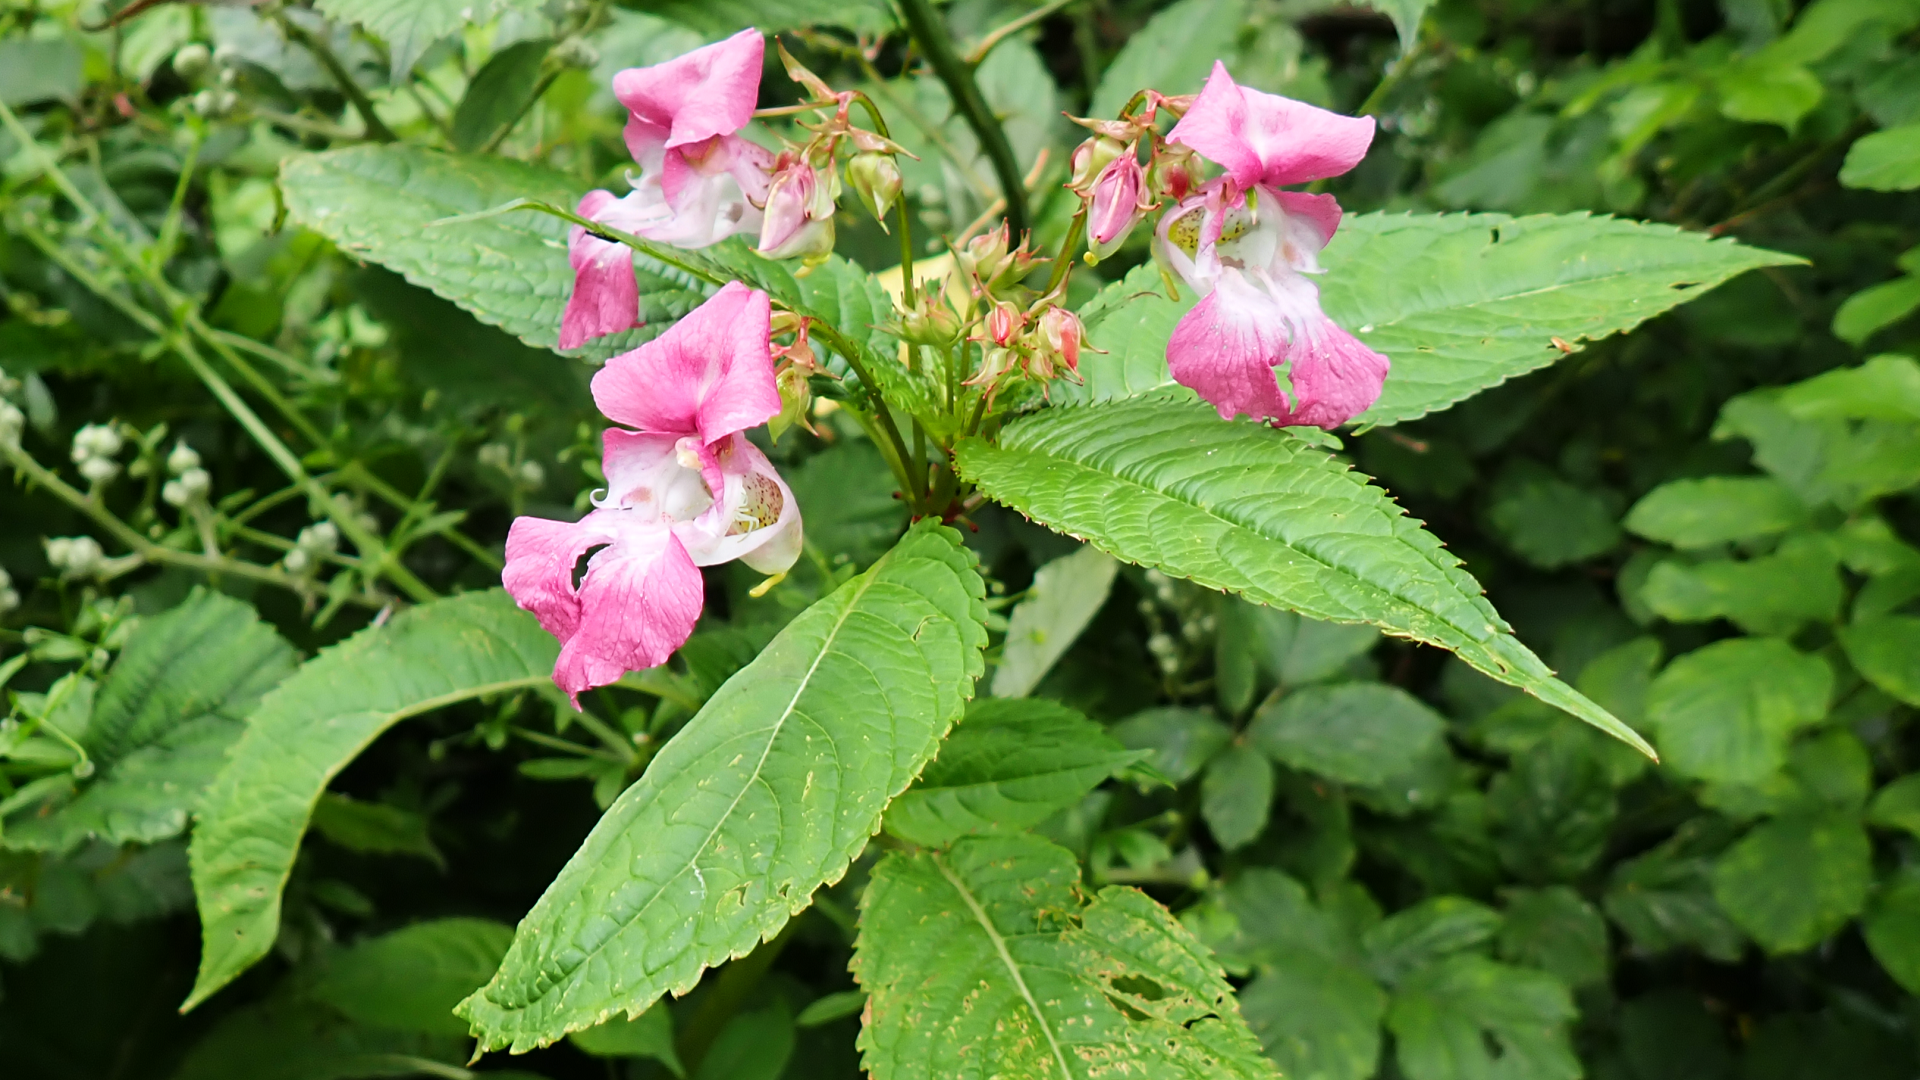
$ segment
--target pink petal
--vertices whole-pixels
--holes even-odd
[[[715,501],[712,493],[725,483],[718,463],[699,440],[669,434],[639,433],[611,427],[603,433],[603,472],[609,485],[602,505],[627,511],[653,521],[689,520],[707,511]],[[701,467],[690,468],[680,458],[681,443],[693,444]]]
[[[613,88],[617,98],[631,113],[627,136],[635,160],[644,160],[644,151],[657,145],[668,150],[740,131],[750,120],[757,101],[765,44],[758,30],[749,27],[731,37],[654,66],[624,70],[614,75]],[[634,147],[637,134],[642,145]]]
[[[1137,159],[1128,153],[1110,163],[1096,179],[1092,188],[1087,225],[1090,246],[1103,255],[1118,245],[1144,214],[1145,175]]]
[[[778,573],[791,567],[800,554],[803,536],[799,507],[791,491],[767,457],[742,435],[736,434],[712,447],[721,476],[718,501],[704,514],[691,521],[682,521],[673,527],[697,565],[712,565],[739,559],[761,573]]]
[[[1166,348],[1169,368],[1176,381],[1198,392],[1226,420],[1243,413],[1260,419],[1285,414],[1290,407],[1273,370],[1287,347],[1287,316],[1267,293],[1246,282],[1239,273],[1224,273],[1214,289],[1178,322]]]
[[[1216,61],[1207,84],[1186,114],[1168,134],[1168,141],[1185,145],[1218,164],[1243,188],[1257,184],[1278,187],[1336,176],[1351,170],[1365,155],[1376,127],[1372,117],[1347,117],[1294,100],[1235,85],[1223,63]]]
[[[564,644],[574,634],[580,619],[580,604],[574,588],[573,574],[580,557],[593,547],[608,543],[618,532],[611,514],[595,511],[576,523],[521,516],[511,524],[505,552],[506,562],[501,583],[520,607],[536,615],[544,628]]]
[[[1268,190],[1261,193],[1261,198],[1275,200],[1288,218],[1302,221],[1309,224],[1319,237],[1318,247],[1323,247],[1333,238],[1344,213],[1333,195],[1290,192],[1279,192]]]
[[[577,702],[579,693],[615,682],[626,672],[642,670],[663,664],[690,636],[702,610],[704,597],[703,579],[678,539],[667,528],[623,528],[614,542],[592,557],[577,596],[582,614],[574,635],[564,643],[554,670],[554,682]]]
[[[574,288],[563,315],[558,344],[561,349],[573,349],[592,338],[625,330],[640,324],[638,291],[630,254],[624,244],[600,239],[577,225],[569,236],[569,258],[576,275]],[[619,202],[609,191],[597,190],[588,193],[578,205],[578,214],[595,220]]]
[[[1282,425],[1312,425],[1331,430],[1365,412],[1378,399],[1391,365],[1388,358],[1369,349],[1329,319],[1322,318],[1318,324],[1309,328],[1288,351],[1288,375],[1297,404],[1292,411],[1274,416],[1275,422]]]
[[[611,360],[591,381],[594,398],[604,415],[643,432],[698,436],[709,445],[730,434],[764,423],[781,410],[770,354],[770,303],[767,294],[733,281],[656,339]]]

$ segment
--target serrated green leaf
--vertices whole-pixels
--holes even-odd
[[[885,819],[887,831],[917,845],[938,847],[964,835],[1024,829],[1073,804],[1096,785],[1147,755],[1121,746],[1101,727],[1071,708],[1043,699],[984,699],[973,704],[918,780],[889,806]]]
[[[501,157],[465,158],[413,146],[369,145],[287,158],[281,169],[280,184],[290,216],[354,257],[381,264],[534,346],[556,348],[561,317],[574,285],[565,242],[571,225],[543,213],[517,212],[443,224],[442,219],[492,210],[520,197],[543,200],[571,208],[584,192],[577,179],[563,173]],[[579,353],[600,359],[634,347],[704,300],[706,285],[665,267],[637,268],[645,327],[591,340]]]
[[[1128,561],[1325,621],[1374,624],[1388,633],[1447,648],[1484,673],[1532,694],[1652,754],[1638,735],[1560,681],[1513,635],[1457,561],[1385,494],[1323,450],[1287,433],[1251,423],[1221,422],[1211,408],[1163,393],[1108,404],[1052,409],[1007,425],[996,445],[971,437],[955,447],[957,469],[986,494],[1039,522]]]
[[[1837,931],[1864,907],[1872,877],[1871,843],[1857,816],[1845,813],[1781,817],[1758,826],[1723,855],[1713,871],[1713,895],[1729,916],[1771,953],[1806,950]]]
[[[996,1075],[1073,1080],[1103,1075],[1133,1075],[1172,1078],[1277,1077],[1241,1017],[1231,989],[1213,958],[1158,904],[1133,888],[1107,887],[1089,902],[1079,890],[1080,870],[1071,853],[1036,837],[1018,835],[962,839],[949,853],[892,854],[878,866],[863,898],[853,971],[869,996],[869,1016],[858,1041],[873,1080]]]
[[[1920,706],[1920,616],[1886,615],[1854,623],[1839,630],[1840,638],[1849,659],[1860,673],[1886,693],[1910,705]]]
[[[891,7],[877,0],[706,0],[654,0],[646,5],[648,11],[700,31],[715,40],[732,34],[746,26],[754,26],[765,34],[816,26],[837,26],[872,37],[882,36],[898,24]]]
[[[1429,899],[1399,912],[1367,929],[1360,940],[1369,970],[1383,982],[1393,986],[1415,972],[1461,952],[1480,947],[1493,938],[1502,926],[1502,915],[1487,906],[1462,897],[1445,896]]]
[[[316,0],[315,8],[330,18],[358,24],[387,43],[391,56],[391,79],[396,83],[404,81],[421,55],[436,41],[472,22],[485,22],[497,8],[513,6],[515,0]]]
[[[1910,190],[1920,186],[1920,124],[1910,124],[1873,133],[1860,138],[1850,147],[1839,176],[1841,184],[1847,187],[1889,192]]]
[[[1378,683],[1349,683],[1302,689],[1260,706],[1247,732],[1250,743],[1283,764],[1349,784],[1375,785],[1408,772],[1440,743],[1445,721],[1429,707],[1397,687]]]
[[[465,1024],[451,1013],[454,1006],[491,976],[512,939],[513,928],[487,919],[450,918],[417,923],[361,942],[330,958],[309,992],[312,997],[327,1004],[358,1023],[371,1027],[457,1037],[465,1034]]]
[[[1820,658],[1803,654],[1779,639],[1739,638],[1715,643],[1675,659],[1655,679],[1649,690],[1647,720],[1666,755],[1665,765],[1682,775],[1724,783],[1756,783],[1785,764],[1787,743],[1795,731],[1824,717],[1834,681],[1832,671]]]
[[[1492,386],[1560,360],[1564,355],[1553,339],[1572,345],[1626,331],[1748,269],[1801,262],[1793,256],[1743,246],[1666,226],[1589,215],[1375,214],[1348,216],[1320,259],[1328,273],[1317,281],[1326,313],[1394,364],[1377,403],[1355,421],[1362,426],[1387,426],[1439,411]],[[1060,394],[1062,402],[1117,400],[1172,384],[1165,363],[1165,340],[1193,298],[1183,289],[1184,305],[1136,294],[1155,286],[1156,274],[1143,266],[1102,294],[1109,313],[1090,325],[1089,339],[1110,353],[1082,355],[1085,388]],[[1099,322],[1113,322],[1109,336],[1125,344],[1104,344]]]
[[[1772,477],[1717,477],[1671,481],[1656,488],[1638,501],[1627,514],[1624,525],[1631,533],[1682,548],[1699,548],[1782,533],[1807,521],[1808,509],[1793,492]]]
[[[1396,992],[1386,1022],[1396,1038],[1399,1069],[1411,1080],[1576,1080],[1583,1071],[1571,1048],[1566,1028],[1577,1014],[1566,986],[1549,973],[1504,965],[1475,955],[1457,955],[1417,971]]]
[[[145,621],[128,641],[120,657],[94,695],[92,714],[81,739],[97,770],[69,802],[34,806],[32,814],[7,824],[5,847],[61,853],[93,837],[112,844],[151,843],[180,834],[259,698],[295,668],[296,654],[247,604],[222,594],[197,590],[180,606]]]
[[[1257,751],[1248,746],[1237,745],[1230,747],[1210,761],[1201,780],[1201,813],[1216,841],[1226,850],[1234,850],[1256,840],[1268,824],[1273,799],[1275,780],[1273,766]]]
[[[1030,595],[1013,607],[999,663],[994,672],[991,691],[996,697],[1017,698],[1028,695],[1078,637],[1106,601],[1119,566],[1113,558],[1090,546],[1066,556],[1049,562],[1036,571]]]
[[[1181,707],[1160,707],[1139,712],[1114,725],[1111,733],[1127,748],[1152,752],[1149,763],[1176,783],[1183,783],[1198,775],[1204,766],[1233,740],[1233,731],[1209,712]]]
[[[1897,877],[1877,893],[1862,921],[1862,934],[1875,958],[1898,983],[1910,993],[1920,993],[1920,878],[1908,873]]]
[[[1237,35],[1246,20],[1245,0],[1181,0],[1155,13],[1145,26],[1132,34],[1105,70],[1093,98],[1089,117],[1114,118],[1135,93],[1150,87],[1166,95],[1196,94],[1203,86],[1216,59],[1232,57]]]
[[[1749,633],[1789,635],[1805,622],[1834,622],[1845,598],[1835,546],[1822,535],[1792,536],[1773,553],[1746,559],[1718,559],[1695,563],[1672,559],[1655,565],[1640,588],[1639,599],[1656,615],[1675,622],[1702,622],[1725,617]]]
[[[386,729],[403,719],[471,698],[532,687],[549,680],[558,646],[531,615],[519,610],[503,591],[493,590],[418,605],[319,653],[263,699],[201,804],[190,849],[194,886],[204,931],[200,975],[183,1008],[192,1008],[268,953],[279,930],[281,894],[314,806],[331,779]]]
[[[1608,975],[1609,942],[1605,922],[1599,911],[1569,886],[1559,885],[1538,889],[1511,890],[1506,899],[1505,919],[1495,945],[1501,958],[1550,972],[1570,986],[1577,987],[1602,982]]]
[[[327,1008],[281,996],[228,1013],[190,1050],[171,1080],[359,1080],[371,1077],[417,1076],[426,1073],[452,1076],[463,1056],[459,1040],[366,1028],[347,1022]]]
[[[879,562],[795,619],[661,750],[641,779],[621,795],[519,926],[513,947],[495,978],[459,1006],[485,1049],[537,1047],[621,1013],[637,1015],[665,993],[689,991],[705,968],[748,951],[809,904],[818,886],[838,880],[880,824],[882,809],[920,772],[960,713],[983,664],[984,586],[954,531],[924,520]]]

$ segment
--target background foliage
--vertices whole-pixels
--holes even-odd
[[[964,707],[936,689],[992,663],[966,721],[886,818],[881,848],[946,850],[858,854],[879,807],[729,837],[830,886],[768,943],[754,946],[784,894],[689,930],[694,957],[667,980],[689,995],[478,1073],[757,1078],[913,1074],[995,941],[967,937],[969,903],[1050,933],[1034,968],[1104,972],[1047,1000],[1122,991],[1139,1045],[1175,1076],[1201,1047],[1257,1076],[1261,1052],[1298,1080],[1907,1076],[1920,1066],[1920,786],[1912,731],[1920,679],[1920,257],[1920,7],[1907,0],[1451,0],[1358,7],[1297,0],[1082,1],[1049,8],[986,55],[977,77],[1033,184],[1036,231],[1057,241],[1074,206],[1057,185],[1076,134],[1058,113],[1110,114],[1140,85],[1191,92],[1216,56],[1245,84],[1381,119],[1373,154],[1332,188],[1353,212],[1327,262],[1369,286],[1480,251],[1491,266],[1571,268],[1552,298],[1514,297],[1496,272],[1456,282],[1418,327],[1369,323],[1368,291],[1328,277],[1327,308],[1383,347],[1415,332],[1462,359],[1460,382],[1389,384],[1369,430],[1329,442],[1447,540],[1547,665],[1659,747],[1660,766],[1435,648],[1257,606],[1112,559],[989,505],[963,539],[925,526],[909,534],[881,453],[839,417],[771,448],[807,512],[808,553],[791,579],[757,600],[751,574],[712,573],[707,621],[677,660],[569,711],[551,695],[552,642],[487,589],[512,514],[570,517],[599,478],[586,377],[650,329],[551,354],[567,282],[550,221],[531,216],[427,227],[525,195],[565,201],[627,165],[607,79],[754,23],[896,114],[919,241],[962,231],[996,196],[993,173],[941,83],[911,67],[886,4],[772,0],[598,4],[365,0],[135,8],[12,0],[0,12],[3,387],[26,421],[0,505],[0,672],[10,712],[0,735],[0,1063],[33,1078],[468,1076],[467,1023],[448,1011],[489,978],[546,978],[548,957],[508,953],[512,927],[555,878],[579,891],[628,854],[592,829],[647,810],[628,789],[671,735],[685,783],[730,779],[715,730],[831,648],[833,603],[880,624],[951,627],[888,655],[937,690],[842,720],[899,742],[858,767],[897,792]],[[1132,397],[1166,380],[1129,347],[1179,312],[1094,301],[1086,401]],[[1188,417],[1127,406],[1138,421],[1064,442],[1039,421],[972,448],[983,488],[1017,456],[1150,450]],[[847,327],[882,322],[884,301],[831,267],[790,288]],[[1143,238],[1076,279],[1077,301],[1151,282]],[[961,0],[941,10],[963,48],[1031,9],[1018,1]],[[922,956],[855,927],[955,927],[934,981]],[[698,302],[690,281],[641,264],[653,324]],[[1235,587],[1215,547],[1159,537],[1180,574]],[[873,270],[897,261],[871,221],[848,214],[840,250]],[[1542,215],[1585,211],[1683,228],[1618,225],[1620,246]],[[1227,990],[1194,941],[1224,964],[1257,1048],[1214,1012]],[[420,150],[293,154],[392,141],[488,154],[453,165]],[[1622,304],[1653,286],[1692,300],[1667,315]],[[855,672],[833,670],[820,692],[863,701]],[[1403,210],[1508,214],[1402,226]],[[304,840],[273,802],[316,803]],[[771,638],[812,602],[860,573],[862,583]],[[1037,1076],[1050,1066],[1014,1038],[1005,1059]],[[1625,336],[1539,340],[1536,323]],[[1022,509],[1076,493],[1006,489]],[[69,189],[52,186],[39,148],[57,149]],[[1801,257],[1793,266],[1702,234]]]

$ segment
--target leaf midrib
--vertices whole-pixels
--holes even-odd
[[[1071,1080],[1073,1075],[1056,1035],[1025,981],[1021,969],[1008,950],[1004,938],[993,924],[983,907],[962,882],[949,868],[938,853],[929,856],[933,864],[960,897],[989,940],[1019,993],[1036,1019],[1060,1068],[1063,1080]]]
[[[729,820],[747,791],[760,781],[761,773],[781,730],[790,718],[822,662],[832,651],[833,644],[863,597],[879,579],[878,573],[870,572],[842,610],[823,640],[815,657],[777,721],[769,727],[765,746],[751,773],[742,782],[732,801],[696,850],[674,874],[628,918],[620,922],[620,930],[610,934],[591,949],[567,973],[568,978],[555,980],[549,990],[534,995],[516,1011],[520,1011],[545,998],[554,990],[571,984],[570,976],[583,968],[610,945],[626,928],[641,920],[654,903],[667,892],[666,886],[681,879],[691,870],[695,870],[697,861]],[[895,553],[891,551],[874,567],[875,571]]]

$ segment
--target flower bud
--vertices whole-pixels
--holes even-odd
[[[97,576],[106,566],[105,552],[93,537],[84,536],[51,538],[45,541],[48,562],[55,571],[68,578],[85,578]]]
[[[830,169],[823,173],[801,159],[777,170],[769,186],[758,250],[763,256],[774,259],[800,258],[809,268],[824,261],[832,253],[835,237],[833,220],[839,189],[837,173]]]
[[[212,53],[204,43],[193,42],[179,48],[172,57],[172,68],[181,78],[191,81],[196,79],[207,70],[212,60]]]
[[[1084,194],[1109,165],[1123,155],[1132,156],[1133,150],[1132,145],[1104,135],[1095,135],[1077,146],[1070,159],[1071,177],[1066,187]]]
[[[282,560],[282,565],[288,573],[298,576],[302,576],[315,567],[314,559],[303,549],[296,548],[287,552]]]
[[[476,453],[475,458],[480,465],[503,472],[510,471],[512,463],[512,451],[506,444],[495,442],[482,445]]]
[[[21,599],[19,593],[12,587],[13,583],[11,577],[4,568],[0,568],[0,616],[20,607]]]
[[[1176,201],[1184,198],[1198,182],[1197,168],[1192,150],[1171,144],[1156,146],[1148,171],[1148,189],[1150,193],[1165,196]]]
[[[176,445],[167,458],[166,464],[169,473],[177,476],[199,467],[201,463],[201,457],[187,444],[181,442]]]
[[[185,470],[176,478],[168,481],[162,486],[161,498],[170,505],[183,508],[189,505],[203,503],[211,487],[211,476],[206,470],[195,466]]]
[[[996,302],[985,318],[985,330],[988,340],[1001,347],[1010,347],[1025,328],[1025,317],[1018,307],[1006,301]]]
[[[1088,248],[1094,260],[1105,258],[1120,246],[1153,205],[1146,188],[1145,174],[1136,158],[1130,153],[1112,161],[1094,182],[1088,206]]]
[[[1003,222],[998,228],[972,238],[962,250],[956,252],[957,262],[964,273],[978,279],[984,288],[1005,272],[1010,264],[1008,225]]]
[[[1085,337],[1084,326],[1075,314],[1062,307],[1054,306],[1043,312],[1037,322],[1031,372],[1042,381],[1052,379],[1062,365],[1068,372],[1077,372],[1077,363]]]
[[[74,462],[79,465],[89,458],[113,458],[124,448],[124,439],[113,425],[88,424],[76,431],[73,441],[71,455]]]
[[[864,151],[853,156],[846,165],[847,183],[885,229],[885,218],[901,194],[903,182],[899,169],[892,155],[878,152]]]
[[[781,411],[768,422],[769,435],[777,442],[778,438],[796,424],[813,431],[809,417],[812,404],[812,393],[806,372],[795,366],[789,366],[776,376],[776,384],[781,403]]]
[[[297,548],[317,556],[330,556],[337,552],[339,544],[339,533],[337,527],[330,522],[321,522],[305,527],[298,535],[295,541]]]
[[[897,335],[909,343],[939,348],[951,345],[959,338],[963,328],[959,318],[944,298],[943,292],[923,291],[916,299],[915,307],[902,315],[896,330]]]
[[[532,460],[524,460],[512,471],[512,475],[518,485],[529,490],[535,490],[544,485],[546,479],[544,469],[539,463]]]
[[[0,449],[19,449],[25,422],[24,412],[9,402],[0,399]]]

